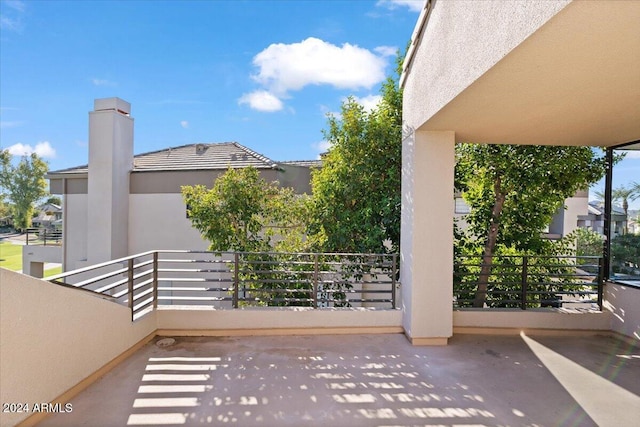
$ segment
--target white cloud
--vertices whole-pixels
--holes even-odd
[[[311,147],[318,152],[318,157],[317,155],[318,160],[320,158],[320,154],[326,153],[330,148],[332,144],[328,141],[323,140],[323,141],[318,142],[311,144]]]
[[[117,83],[115,82],[110,81],[106,79],[92,78],[91,81],[95,86],[109,86],[114,87],[112,86],[117,86]]]
[[[299,43],[287,44],[272,44],[254,57],[253,64],[260,69],[253,79],[268,88],[272,93],[283,94],[293,90],[299,90],[308,85],[318,85],[325,84],[344,89],[370,88],[384,79],[387,61],[383,58],[366,49],[346,43],[341,46],[337,46],[316,38],[311,37]]]
[[[43,158],[54,158],[56,154],[55,150],[48,141],[38,142],[33,148],[31,145],[18,143],[8,147],[7,149],[10,154],[17,156],[29,155],[35,153],[39,156]]]
[[[5,9],[5,13],[0,16],[0,29],[21,33],[23,29],[22,16],[26,8],[26,4],[24,1],[16,0],[4,0],[2,3],[12,10]]]
[[[250,93],[244,94],[238,101],[239,104],[248,104],[253,109],[265,112],[273,112],[282,110],[283,104],[281,100],[270,92],[262,90],[258,90]]]
[[[3,15],[1,15],[0,18],[0,28],[5,30],[10,31],[20,32],[22,29],[22,24],[20,20],[18,19],[13,19]]]
[[[623,152],[626,153],[625,159],[640,159],[640,150],[629,150]]]
[[[185,129],[189,128],[189,122],[185,120],[184,120],[180,122],[181,127]]]
[[[416,12],[420,12],[423,8],[426,0],[378,0],[376,5],[385,7],[392,10],[401,7],[408,7],[412,11]]]
[[[20,12],[24,12],[26,8],[26,2],[21,0],[5,0],[4,3],[11,8],[15,10]]]
[[[398,48],[391,46],[380,46],[375,48],[374,47],[374,51],[384,57],[391,56],[395,56],[398,50]]]
[[[382,96],[378,95],[368,95],[368,96],[360,98],[361,97],[354,97],[354,98],[358,103],[364,107],[365,111],[370,112],[377,107],[382,98]]]
[[[7,128],[12,128],[21,126],[26,122],[22,121],[0,121],[0,128],[4,129]]]

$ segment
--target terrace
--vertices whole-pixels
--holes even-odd
[[[452,244],[454,146],[457,140],[481,143],[564,144],[613,147],[640,140],[639,80],[640,8],[638,2],[559,2],[454,2],[429,1],[418,22],[403,74],[404,100],[402,243],[399,282],[393,284],[353,285],[351,308],[334,306],[340,290],[321,287],[321,264],[306,259],[303,270],[281,269],[275,274],[299,274],[308,288],[285,288],[283,299],[301,304],[296,307],[268,307],[266,293],[253,293],[256,277],[242,277],[232,258],[222,258],[219,282],[206,282],[172,294],[160,281],[171,278],[152,260],[122,260],[102,274],[83,269],[66,287],[0,269],[2,403],[71,403],[74,411],[45,418],[43,413],[3,412],[0,424],[89,425],[301,424],[372,425],[635,425],[640,417],[639,393],[640,291],[631,283],[606,281],[609,265],[596,288],[574,287],[563,294],[580,304],[602,304],[602,308],[578,309],[563,307],[530,307],[547,296],[530,293],[527,285],[492,297],[509,303],[510,307],[480,308],[452,307],[454,285]],[[114,273],[104,295],[74,286]],[[172,297],[207,298],[210,305],[168,304]],[[161,347],[163,337],[175,337],[175,344]],[[509,281],[524,273],[507,271]],[[409,345],[447,344],[438,348]],[[127,237],[114,241],[126,247]]]
[[[394,255],[351,254],[221,253],[160,250],[139,254],[50,277],[47,282],[1,269],[3,402],[23,402],[51,402],[58,410],[71,403],[72,412],[31,414],[3,414],[8,425],[22,417],[25,425],[185,425],[238,423],[242,425],[323,425],[330,421],[342,425],[411,425],[417,423],[484,425],[548,425],[559,419],[586,425],[629,425],[639,414],[640,349],[636,342],[613,330],[635,304],[638,293],[616,294],[612,284],[603,286],[600,269],[589,275],[566,261],[530,260],[510,263],[497,277],[502,285],[512,283],[512,291],[492,293],[488,301],[500,301],[501,308],[465,309],[462,297],[453,300],[455,334],[447,347],[414,347],[402,335],[402,310],[396,307],[403,285],[395,280],[398,265]],[[532,279],[534,266],[563,267],[545,281],[562,278],[571,291],[560,291],[560,300],[550,307],[545,295],[530,290],[522,265],[529,266]],[[589,259],[570,260],[584,268]],[[601,310],[599,302],[615,311]]]
[[[163,337],[156,338],[72,400],[74,412],[55,414],[38,425],[45,426],[111,425],[115,426],[202,425],[283,426],[322,426],[330,424],[341,426],[457,425],[462,426],[529,425],[632,426],[640,415],[640,385],[635,379],[640,376],[640,357],[637,350],[617,339],[605,336],[573,337],[553,337],[541,335],[504,336],[456,335],[447,347],[414,347],[401,334],[345,335],[255,337],[178,337],[173,345],[162,347]]]

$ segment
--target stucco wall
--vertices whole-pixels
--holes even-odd
[[[432,10],[422,38],[417,48],[405,82],[403,116],[405,121],[416,129],[447,104],[546,22],[572,1],[570,0],[545,1],[541,0],[522,1],[516,0],[466,1],[447,1],[437,0]]]
[[[381,328],[394,329],[395,332],[400,332],[402,327],[402,312],[398,310],[348,309],[321,309],[303,308],[295,309],[285,308],[281,309],[273,308],[252,308],[233,310],[217,310],[210,308],[179,306],[159,307],[157,312],[158,330],[199,330],[218,331],[242,330],[265,331],[269,330],[308,329],[305,333],[316,333],[323,330],[330,330],[334,333],[336,329],[351,330],[351,333],[357,332],[352,328],[368,328],[372,331]]]
[[[517,309],[509,310],[463,309],[453,311],[453,327],[459,331],[470,332],[474,330],[484,333],[494,330],[503,332],[509,330],[517,332],[521,329],[541,329],[554,330],[558,332],[565,330],[569,333],[573,331],[610,331],[611,314],[607,312],[586,312],[582,313],[564,312],[557,310],[540,309],[522,310]]]
[[[189,250],[204,250],[208,249],[208,243],[201,238],[199,232],[191,226],[191,222],[186,216],[186,207],[180,194],[163,193],[165,194],[130,194],[129,233],[129,253],[134,254],[150,250],[168,249]]]
[[[0,397],[1,402],[49,402],[76,385],[151,333],[156,330],[155,312],[132,324],[129,308],[72,289],[68,289],[0,268],[0,376],[1,380]],[[1,426],[13,425],[30,415],[22,413],[2,413]]]
[[[48,262],[53,263],[62,263],[62,246],[26,245],[22,247],[22,273],[36,277],[42,277],[43,264]],[[38,266],[32,266],[31,262],[41,264]],[[32,267],[36,267],[32,270]]]
[[[611,329],[626,336],[627,336],[640,343],[640,289],[613,283],[605,284],[604,307],[612,312]]]
[[[65,207],[63,220],[65,225],[63,229],[64,237],[64,244],[63,267],[64,271],[69,271],[80,267],[82,262],[87,259],[87,238],[88,216],[88,198],[86,194],[67,194],[64,196],[65,202]]]

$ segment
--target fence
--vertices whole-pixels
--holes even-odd
[[[51,230],[43,228],[28,228],[26,231],[26,245],[61,245],[62,241],[62,231],[58,230]]]
[[[159,305],[206,305],[224,308],[291,306],[319,308],[332,307],[351,307],[396,308],[396,283],[398,272],[397,254],[377,254],[278,253],[219,252],[157,250],[143,253],[49,277],[52,283],[79,288],[98,294],[130,307],[133,319]]]
[[[602,310],[603,286],[603,258],[588,256],[522,256],[492,256],[490,264],[483,264],[481,256],[462,256],[457,259],[454,268],[454,307],[514,308],[561,307],[588,308],[595,304]],[[480,270],[484,266],[490,266],[490,273],[481,280]]]

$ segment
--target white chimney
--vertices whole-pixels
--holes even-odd
[[[88,194],[87,262],[92,264],[128,256],[129,179],[133,164],[133,130],[134,120],[130,116],[131,106],[127,101],[115,98],[95,99],[93,111],[89,113],[89,149]]]

